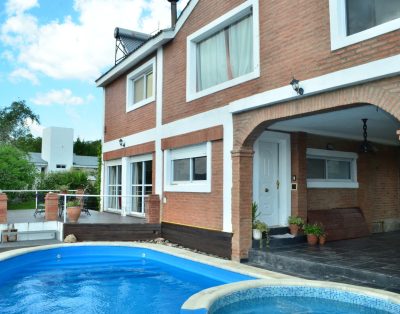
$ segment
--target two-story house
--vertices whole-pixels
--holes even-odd
[[[258,217],[270,226],[286,226],[289,215],[297,215],[307,219],[312,212],[324,210],[330,215],[338,210],[359,208],[362,215],[350,223],[357,229],[357,224],[366,223],[370,231],[387,231],[399,228],[400,217],[399,140],[396,132],[400,127],[400,2],[395,0],[231,0],[227,1],[191,0],[175,23],[176,1],[170,0],[172,6],[172,26],[152,36],[123,30],[115,32],[127,55],[95,82],[104,90],[103,194],[113,195],[104,204],[104,210],[134,214],[144,212],[144,199],[147,194],[159,195],[161,221],[170,225],[183,226],[182,235],[203,241],[196,231],[203,230],[223,235],[230,234],[229,245],[233,259],[246,259],[251,243],[251,203],[256,202],[262,215]],[[137,195],[132,200],[117,195]]]

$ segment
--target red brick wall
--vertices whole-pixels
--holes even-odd
[[[139,155],[155,152],[155,143],[154,141],[146,143],[132,146],[104,153],[103,154],[103,159],[106,160],[118,159],[124,157]]]
[[[162,221],[211,229],[222,230],[223,198],[223,140],[212,141],[212,178],[211,183],[212,189],[212,193],[191,193],[165,192],[164,195],[168,201],[163,205],[162,214]]]
[[[327,0],[299,0],[294,4],[292,0],[273,0],[259,1],[260,9],[260,43],[261,77],[235,87],[230,88],[196,100],[186,104],[186,37],[243,2],[243,0],[217,1],[208,0],[200,0],[198,4],[174,40],[164,47],[164,94],[163,123],[169,122],[225,105],[232,101],[281,86],[288,85],[293,75],[298,79],[303,80],[368,62],[400,53],[400,31],[396,31],[331,52],[330,45],[329,9]]]
[[[155,56],[151,56],[134,67],[130,69],[123,74],[116,80],[109,84],[105,89],[105,121],[104,138],[105,142],[113,140],[149,129],[154,128],[156,124],[156,111],[155,102],[146,105],[126,113],[126,76],[136,68],[137,68]]]

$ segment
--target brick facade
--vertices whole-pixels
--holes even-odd
[[[223,198],[223,188],[222,184],[223,180],[223,140],[212,141],[212,176],[211,185],[212,193],[168,192],[163,192],[166,200],[162,208],[162,221],[167,222],[218,230],[222,230]]]

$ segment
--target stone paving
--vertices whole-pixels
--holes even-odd
[[[310,246],[306,243],[302,244],[289,245],[268,249],[252,249],[249,258],[249,264],[300,277],[317,280],[327,280],[360,285],[389,290],[400,294],[400,231],[386,233],[376,234],[363,238],[330,242],[322,246]]]

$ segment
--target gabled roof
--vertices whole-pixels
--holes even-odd
[[[139,62],[156,51],[160,47],[172,40],[179,31],[197,4],[199,0],[190,0],[178,18],[175,28],[169,28],[160,31],[142,43],[133,50],[121,61],[115,65],[97,79],[96,82],[97,87],[104,87],[126,71],[128,69],[132,67]]]
[[[32,163],[36,165],[43,166],[47,166],[47,161],[43,160],[41,157],[41,153],[28,152],[29,161]]]
[[[97,168],[98,166],[98,161],[96,156],[83,156],[74,154],[73,157],[73,167],[82,168]]]

